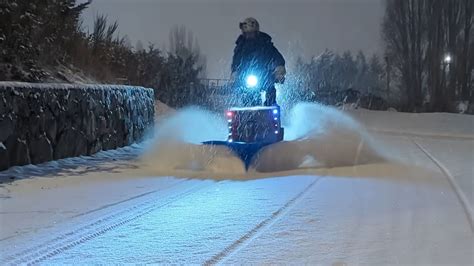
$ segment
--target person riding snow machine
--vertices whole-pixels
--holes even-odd
[[[248,18],[239,24],[242,33],[237,40],[232,63],[231,85],[234,96],[240,99],[240,107],[234,107],[227,110],[226,115],[229,130],[227,141],[208,141],[203,143],[209,145],[223,145],[231,149],[244,163],[246,170],[250,166],[255,155],[264,147],[283,140],[284,130],[281,126],[280,115],[280,108],[276,102],[276,94],[275,83],[283,83],[285,79],[285,61],[283,57],[273,44],[269,35],[260,31],[258,21],[253,18]],[[265,91],[265,100],[262,107],[261,91]]]
[[[257,87],[252,91],[247,90],[242,92],[237,90],[240,96],[244,98],[242,102],[246,106],[255,106],[261,104],[260,91],[265,91],[265,97],[264,106],[270,106],[277,105],[276,100],[276,91],[274,83],[284,83],[286,72],[284,58],[273,44],[272,39],[268,34],[260,31],[260,27],[258,21],[253,18],[248,18],[239,24],[242,34],[237,38],[231,67],[232,71],[231,78],[231,82],[236,88],[249,87]]]

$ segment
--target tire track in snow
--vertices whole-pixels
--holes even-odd
[[[221,251],[202,264],[207,265],[214,265],[220,263],[228,257],[247,245],[249,243],[256,238],[267,229],[273,225],[278,219],[284,216],[310,189],[316,185],[316,183],[323,177],[318,177],[300,192],[292,198],[270,216],[264,220],[259,223],[249,231],[243,235]]]
[[[474,215],[471,207],[467,198],[457,183],[454,177],[446,166],[445,166],[437,159],[425,148],[417,141],[412,139],[412,142],[432,161],[441,171],[448,180],[451,187],[454,191],[463,209],[467,219],[470,225],[470,229],[474,232]]]
[[[144,197],[151,194],[155,194],[155,193],[164,191],[168,189],[170,189],[186,181],[187,180],[180,180],[163,189],[158,189],[147,192],[118,201],[113,203],[107,204],[97,208],[81,213],[68,217],[68,219],[72,219],[83,216],[103,210],[124,203],[140,198]],[[0,242],[5,241],[11,239],[20,237],[27,233],[21,233],[0,239]],[[29,211],[27,212],[33,213],[37,212],[35,211]],[[57,239],[54,239],[50,241],[54,241]],[[49,212],[53,212],[51,211],[46,211]],[[1,195],[0,198],[1,200]]]
[[[34,247],[7,257],[1,264],[9,264],[14,265],[25,264],[29,265],[33,264],[37,264],[62,253],[77,246],[85,243],[102,235],[119,227],[129,223],[149,213],[173,203],[176,201],[205,188],[215,184],[204,184],[200,183],[193,186],[168,198],[163,202],[157,204],[156,198],[147,201],[117,212],[111,215],[99,219],[93,222],[69,232],[65,233],[60,236]],[[150,194],[145,193],[145,196]]]
[[[95,209],[91,210],[72,216],[71,218],[74,218],[83,216],[99,211],[127,202],[152,194],[163,191],[163,189],[158,189],[152,191],[146,192],[126,199],[99,207]],[[181,180],[174,183],[167,188],[167,189],[172,188],[186,181],[187,180]]]

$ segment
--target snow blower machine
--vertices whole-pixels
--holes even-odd
[[[284,136],[284,129],[282,126],[280,117],[281,111],[279,105],[266,106],[262,105],[262,92],[266,91],[269,86],[274,89],[275,81],[269,82],[264,82],[258,74],[251,73],[247,73],[234,83],[233,90],[234,95],[239,99],[238,104],[242,107],[232,107],[225,111],[225,116],[228,123],[228,133],[227,140],[215,141],[208,141],[203,143],[209,145],[221,145],[226,146],[232,150],[244,163],[247,171],[254,157],[260,150],[266,146],[282,141]]]

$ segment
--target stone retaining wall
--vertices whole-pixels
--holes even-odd
[[[51,84],[42,84],[7,82],[0,82],[0,171],[16,165],[35,164],[58,159],[83,155],[90,155],[102,150],[108,150],[129,145],[142,139],[154,123],[154,90],[141,87],[114,85]]]

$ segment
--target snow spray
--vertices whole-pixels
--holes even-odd
[[[285,140],[266,147],[256,155],[248,173],[247,174],[242,162],[228,148],[221,146],[202,145],[202,141],[213,140],[225,140],[227,136],[227,124],[223,115],[214,113],[195,107],[186,108],[178,111],[157,125],[154,142],[149,148],[142,159],[152,173],[162,175],[174,175],[190,177],[199,176],[243,176],[255,173],[266,173],[288,171],[303,169],[315,169],[350,166],[379,162],[384,158],[372,142],[370,136],[361,125],[344,113],[334,108],[314,103],[298,103],[289,112],[283,111],[285,115]]]

